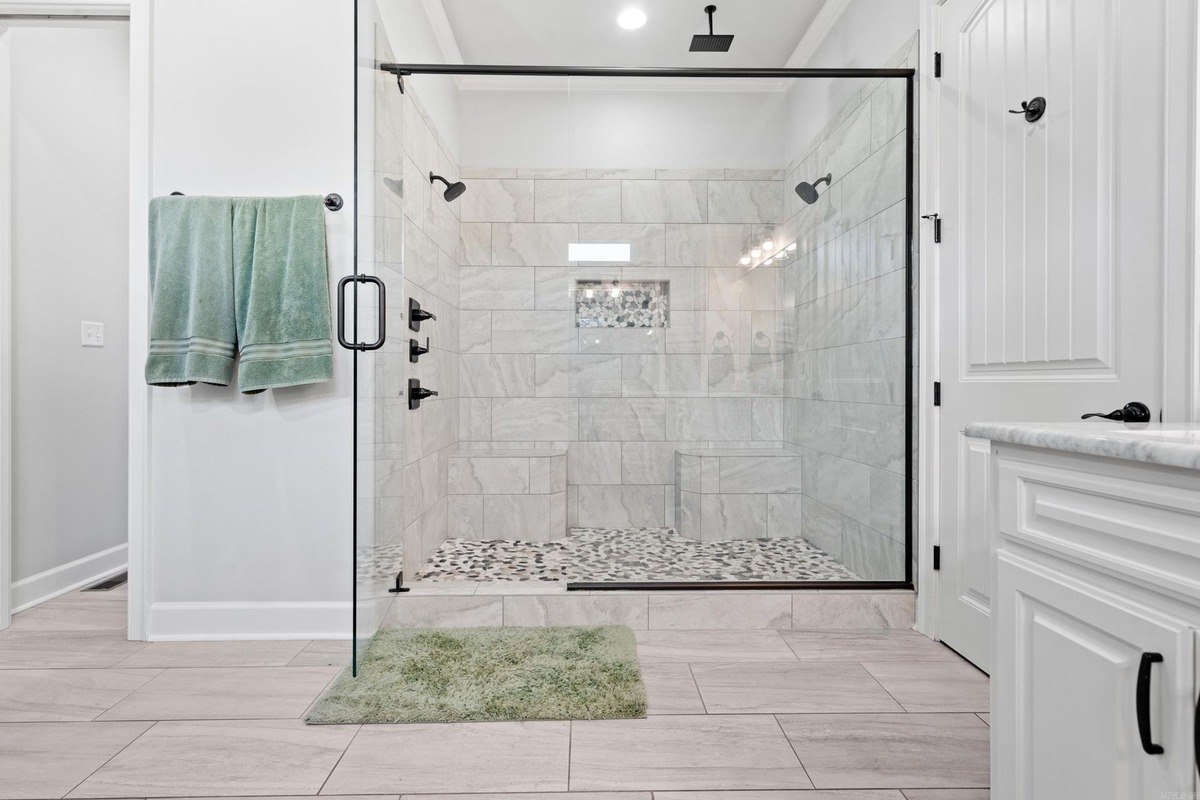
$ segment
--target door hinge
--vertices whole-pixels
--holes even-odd
[[[933,384],[933,404],[936,408],[941,406],[941,385],[940,381],[935,381]]]
[[[940,571],[941,563],[940,545],[933,545],[933,571]]]
[[[939,52],[935,52],[933,58],[933,73],[935,78],[942,78],[942,54]]]
[[[936,212],[930,214],[922,215],[921,219],[928,219],[933,221],[933,239],[934,243],[941,243],[941,234],[942,228],[940,215]]]

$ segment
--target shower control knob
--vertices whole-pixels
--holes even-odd
[[[432,396],[438,396],[439,392],[421,387],[419,379],[408,379],[408,405],[411,411],[420,407],[421,401]]]
[[[436,316],[430,312],[423,310],[419,302],[414,298],[409,298],[409,329],[419,333],[421,322],[427,320],[432,320],[436,321]]]
[[[412,363],[418,363],[420,356],[429,352],[430,348],[430,340],[427,335],[425,346],[421,346],[415,338],[410,338],[409,343],[409,361]]]

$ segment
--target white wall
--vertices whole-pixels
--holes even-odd
[[[18,608],[120,568],[125,562],[126,527],[128,190],[129,184],[128,24],[121,23],[62,26],[14,26],[7,31],[12,63],[12,108],[13,434],[13,557],[14,605]],[[104,323],[105,347],[81,347],[80,321]]]
[[[463,168],[715,168],[776,169],[783,166],[782,144],[785,97],[783,91],[696,91],[683,88],[649,91],[593,88],[586,79],[536,79],[543,90],[463,90],[460,95],[460,149]],[[631,85],[651,79],[627,78]],[[509,78],[515,86],[528,79]]]
[[[162,638],[278,635],[317,636],[350,634],[352,457],[350,353],[335,346],[335,378],[332,383],[270,391],[248,398],[229,386],[151,389],[149,637]],[[311,0],[156,0],[153,5],[152,181],[154,194],[281,195],[338,192],[348,201],[343,211],[327,214],[331,288],[352,269],[353,183],[353,19],[348,3]]]
[[[918,31],[921,2],[917,0],[852,0],[834,26],[813,52],[804,54],[803,64],[789,62],[789,66],[816,68],[868,68],[885,66]],[[856,79],[811,79],[800,81],[789,91],[785,156],[788,164],[807,155],[804,149],[829,120],[829,114],[843,106],[852,93],[868,82]]]

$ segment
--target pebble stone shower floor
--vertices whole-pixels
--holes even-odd
[[[949,649],[909,630],[635,630],[638,654],[648,694],[649,718],[627,720],[310,726],[303,722],[307,709],[348,662],[348,642],[294,640],[174,642],[127,641],[124,591],[64,595],[17,615],[0,637],[0,799],[93,798],[359,796],[387,800],[555,800],[988,800],[988,679]]]
[[[418,582],[459,581],[552,581],[585,582],[857,580],[861,578],[826,553],[798,537],[703,542],[685,537],[670,528],[573,528],[564,540],[545,542],[450,539],[443,543],[416,576]]]

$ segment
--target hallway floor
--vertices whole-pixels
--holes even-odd
[[[0,798],[108,797],[113,798],[351,795],[375,796],[473,794],[477,800],[976,800],[988,797],[988,679],[950,650],[913,632],[729,630],[712,631],[636,630],[651,710],[646,720],[307,727],[302,715],[347,660],[348,643],[292,641],[146,643],[126,641],[124,591],[73,593],[17,615],[10,629],[0,633]]]

